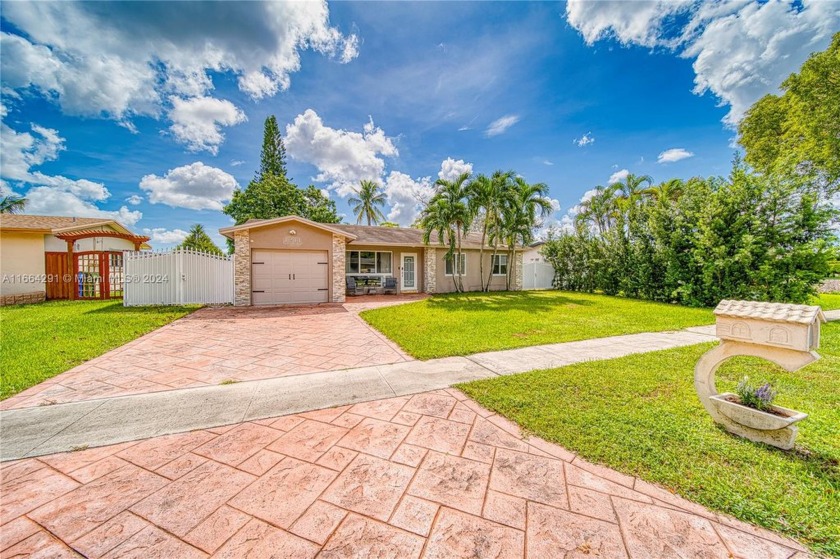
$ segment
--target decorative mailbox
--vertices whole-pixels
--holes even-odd
[[[820,325],[827,320],[819,306],[724,300],[715,308],[717,336],[722,340],[720,344],[702,356],[695,368],[695,388],[703,405],[716,422],[735,434],[784,449],[792,449],[798,430],[795,423],[808,416],[803,413],[773,405],[770,411],[762,411],[741,405],[734,394],[718,394],[715,385],[715,373],[724,361],[734,356],[752,356],[766,359],[792,372],[818,359],[819,355],[814,351],[819,347]]]

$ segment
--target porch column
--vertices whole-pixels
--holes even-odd
[[[424,292],[431,294],[436,293],[436,266],[437,262],[436,253],[437,253],[436,249],[428,246],[424,248]]]
[[[514,257],[515,263],[515,270],[514,281],[512,287],[513,290],[519,291],[523,289],[524,258],[523,257],[524,255],[522,251],[516,252]]]

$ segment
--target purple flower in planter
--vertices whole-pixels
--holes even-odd
[[[777,391],[773,389],[772,385],[767,382],[757,387],[749,382],[749,377],[744,377],[742,381],[737,385],[736,391],[740,399],[741,404],[756,409],[763,411],[767,411],[771,409],[772,403],[777,395]]]

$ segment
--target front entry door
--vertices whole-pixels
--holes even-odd
[[[403,254],[402,256],[401,291],[417,291],[417,254]]]

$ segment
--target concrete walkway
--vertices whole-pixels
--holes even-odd
[[[608,359],[636,353],[686,346],[715,340],[708,326],[676,332],[645,333],[534,347],[425,361],[413,361],[337,371],[314,373],[223,385],[209,386],[2,411],[0,415],[3,442],[0,457],[3,461],[67,451],[79,448],[95,447],[199,429],[207,429],[236,423],[354,403],[419,393],[448,387],[457,383],[593,360]]]
[[[808,555],[800,544],[689,502],[663,488],[586,461],[563,448],[535,437],[524,437],[515,425],[479,406],[459,392],[451,389],[400,397],[74,452],[0,464],[3,498],[0,509],[0,557],[37,557],[140,558],[219,559],[279,557],[341,559],[350,557],[546,559],[556,557],[634,559],[667,558],[729,559],[734,558],[805,559]]]

